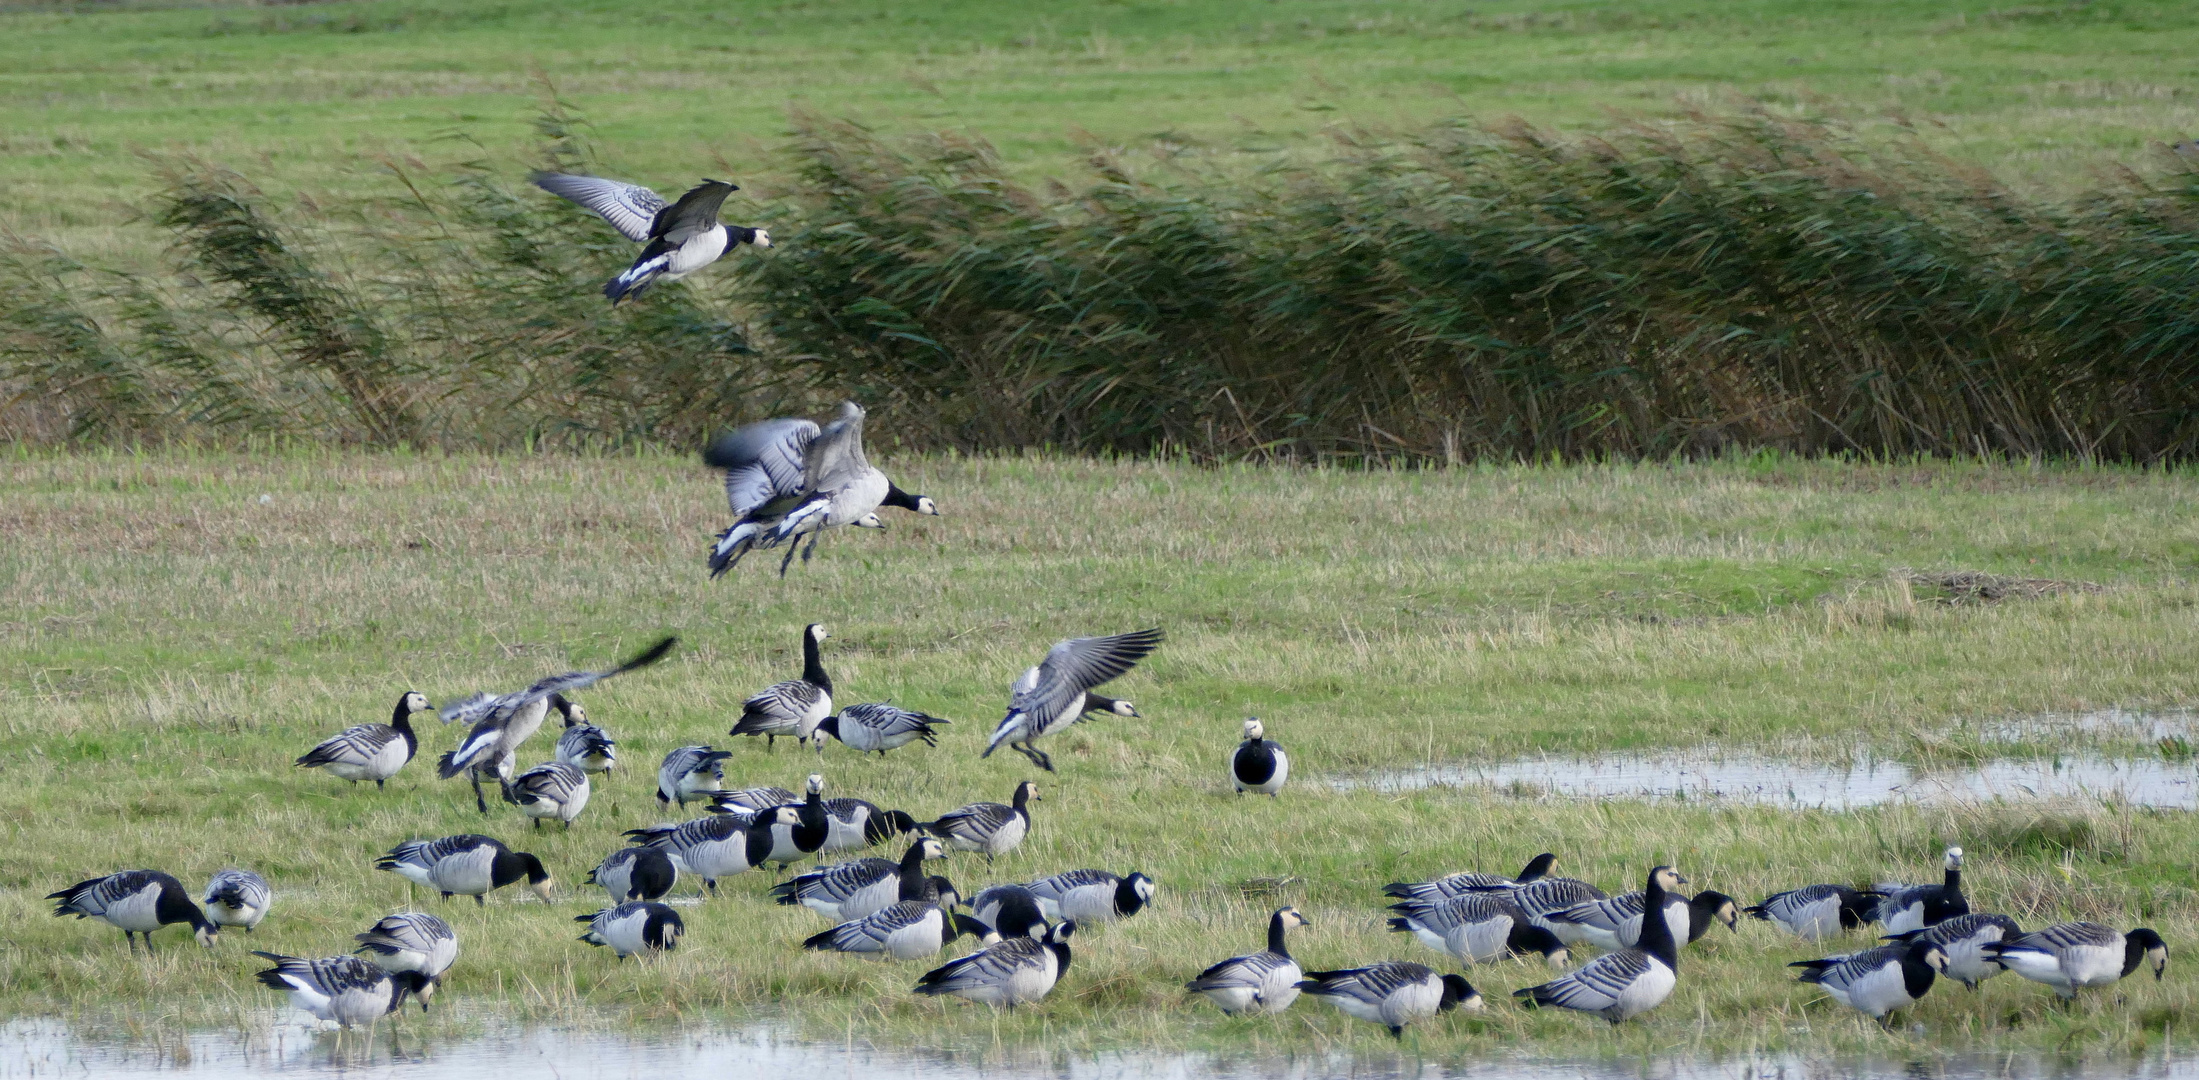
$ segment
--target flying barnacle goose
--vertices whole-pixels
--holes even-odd
[[[949,995],[992,1006],[1012,1009],[1044,998],[1068,969],[1072,956],[1069,940],[1077,925],[1066,921],[1032,936],[1006,937],[999,943],[956,959],[923,975],[913,991],[926,996]]]
[[[2135,972],[2142,963],[2150,966],[2158,982],[2162,977],[2169,958],[2164,940],[2153,930],[2139,927],[2124,934],[2095,922],[2058,923],[2022,936],[1985,947],[1985,955],[2021,977],[2053,987],[2059,996],[2072,1000],[2079,989],[2111,984]]]
[[[415,972],[425,979],[416,992],[423,1011],[458,956],[459,946],[455,932],[445,921],[434,915],[416,912],[400,912],[383,917],[369,930],[354,936],[359,945],[355,952],[368,955],[373,963],[392,973]]]
[[[331,774],[354,783],[371,779],[380,788],[415,756],[419,740],[410,722],[411,713],[432,708],[423,694],[408,690],[400,697],[388,724],[362,724],[353,726],[314,747],[296,760],[296,767],[324,768]]]
[[[1960,982],[1975,992],[1981,982],[2007,969],[1998,961],[1987,956],[1988,948],[2022,937],[2020,927],[2009,917],[1996,914],[1972,913],[1944,920],[1929,927],[1887,936],[1885,940],[1905,943],[1923,941],[1940,946],[1947,956],[1941,973]]]
[[[634,264],[604,285],[604,294],[614,303],[639,295],[656,281],[676,281],[716,261],[729,249],[745,242],[765,249],[772,245],[767,230],[723,225],[718,218],[723,202],[738,186],[727,182],[706,179],[671,204],[647,187],[593,176],[536,171],[529,178],[541,189],[591,210],[629,240],[647,244]]]
[[[1235,957],[1216,963],[1186,984],[1186,991],[1205,997],[1231,1016],[1255,1011],[1272,1015],[1286,1010],[1300,994],[1297,984],[1304,974],[1287,949],[1286,930],[1309,925],[1294,906],[1275,910],[1269,922],[1267,947],[1259,952]]]
[[[1795,962],[1787,966],[1805,969],[1798,977],[1801,982],[1819,985],[1839,1003],[1858,1010],[1885,1025],[1891,1012],[1914,1005],[1929,991],[1937,975],[1947,964],[1948,956],[1942,946],[1932,942],[1917,940],[1902,944],[1876,947],[1852,954]]]
[[[1049,920],[1071,920],[1081,925],[1111,922],[1134,915],[1153,901],[1156,885],[1146,874],[1135,872],[1125,877],[1097,869],[1077,869],[1034,881],[1026,885]]]
[[[484,894],[524,878],[545,904],[550,902],[551,878],[541,862],[534,854],[513,851],[494,838],[473,834],[464,834],[426,841],[414,841],[400,844],[378,860],[375,868],[391,871],[413,883],[437,890],[445,900],[459,894],[474,896],[478,905],[485,905]]]
[[[1644,895],[1638,891],[1602,900],[1589,901],[1543,915],[1542,922],[1567,943],[1585,943],[1607,950],[1636,945],[1644,915]],[[1737,930],[1738,908],[1733,899],[1722,893],[1706,890],[1691,898],[1668,892],[1663,913],[1676,940],[1686,945],[1700,939],[1714,922],[1725,925],[1730,931]]]
[[[1279,743],[1266,740],[1264,726],[1258,717],[1246,719],[1243,726],[1244,739],[1231,754],[1230,765],[1231,778],[1236,792],[1277,796],[1288,776],[1288,759]]]
[[[535,734],[554,703],[562,713],[572,708],[563,695],[612,677],[656,663],[671,651],[678,639],[668,636],[615,668],[591,672],[570,672],[545,678],[522,691],[501,695],[480,694],[443,708],[440,715],[446,724],[465,719],[473,725],[457,749],[439,759],[439,776],[446,780],[466,772],[472,781],[478,809],[486,815],[488,807],[479,786],[483,774],[506,780],[518,747]]]
[[[242,927],[248,934],[262,921],[271,905],[272,894],[267,882],[258,874],[243,869],[225,869],[212,876],[204,897],[205,912],[210,921],[224,927]]]
[[[748,542],[726,556],[728,568],[755,546],[789,545],[778,572],[783,579],[798,549],[806,565],[826,530],[851,525],[879,529],[886,528],[874,513],[882,506],[894,486],[866,457],[862,440],[866,411],[853,401],[844,401],[836,419],[811,440],[803,452],[802,487],[786,501],[758,508],[737,524],[727,537],[739,532],[742,525],[763,526]],[[800,542],[805,535],[809,538],[805,548]]]
[[[943,857],[945,853],[938,839],[926,838],[912,844],[899,862],[881,858],[865,858],[817,868],[773,887],[769,893],[783,906],[802,905],[838,923],[862,919],[899,901],[905,881],[923,881],[922,860]]]
[[[332,1021],[346,1028],[361,1023],[372,1023],[397,1010],[407,995],[419,992],[429,979],[416,971],[392,972],[355,956],[308,959],[255,950],[253,954],[277,965],[257,974],[258,980],[270,988],[287,991],[293,1005],[323,1021]]]
[[[1392,931],[1410,933],[1425,946],[1469,964],[1487,963],[1507,957],[1540,954],[1552,968],[1563,968],[1571,961],[1567,945],[1548,928],[1533,923],[1505,894],[1466,893],[1446,900],[1403,900],[1389,908],[1399,914],[1388,922]]]
[[[1030,936],[1035,929],[1041,936],[1045,929],[1045,918],[1036,896],[1025,886],[1014,884],[1002,884],[987,887],[974,896],[968,905],[971,913],[979,922],[993,929],[997,937]]]
[[[1935,924],[1950,917],[1968,913],[1969,907],[1961,889],[1961,871],[1963,852],[1960,847],[1948,847],[1943,855],[1944,881],[1937,885],[1910,885],[1898,883],[1879,883],[1874,889],[1883,895],[1876,908],[1875,916],[1888,932],[1897,934]]]
[[[218,938],[219,927],[207,918],[177,879],[165,873],[148,870],[130,870],[86,880],[45,898],[58,901],[54,916],[95,917],[125,931],[126,941],[134,953],[136,937],[143,934],[148,954],[152,951],[150,933],[166,925],[186,923],[193,927],[198,942],[211,949]]]
[[[826,735],[861,753],[877,752],[881,757],[888,751],[921,739],[927,746],[937,747],[933,725],[945,724],[949,721],[922,713],[898,708],[888,703],[863,703],[848,707],[818,723],[813,737],[820,752]]]
[[[919,827],[943,839],[951,850],[984,853],[989,861],[1020,845],[1030,831],[1029,803],[1041,800],[1035,783],[1023,780],[1015,790],[1012,805],[986,802],[970,804],[942,815],[933,822],[921,823]]]
[[[774,848],[774,828],[799,826],[799,815],[795,806],[781,806],[762,811],[725,813],[679,823],[628,830],[625,835],[639,845],[656,848],[671,858],[679,869],[701,878],[709,892],[715,893],[718,878],[745,872],[765,862]]]
[[[1836,884],[1817,884],[1775,894],[1744,910],[1754,918],[1771,922],[1804,941],[1814,941],[1856,928],[1871,920],[1882,895],[1876,891],[1855,889]]]
[[[1126,673],[1164,640],[1162,629],[1155,628],[1112,636],[1070,639],[1055,643],[1041,663],[1027,670],[1013,685],[1008,712],[995,731],[981,757],[987,757],[1005,743],[1048,772],[1055,771],[1048,755],[1034,747],[1035,741],[1080,721],[1086,712],[1104,710],[1127,716],[1139,715],[1129,702],[1091,694],[1092,689]]]
[[[1307,972],[1295,987],[1304,993],[1327,1001],[1352,1018],[1381,1024],[1400,1040],[1406,1025],[1459,1007],[1476,1012],[1484,1007],[1481,995],[1462,977],[1454,974],[1440,975],[1418,962],[1387,961],[1361,968]]]
[[[892,880],[896,886],[896,901],[860,916],[853,917],[803,941],[805,949],[887,956],[900,961],[935,955],[950,941],[965,933],[982,938],[991,928],[983,923],[951,912],[951,902],[941,896],[936,885],[921,872],[921,858],[942,858],[945,851],[937,839],[928,838],[918,841]]]
[[[832,681],[821,664],[820,645],[829,636],[823,624],[809,624],[803,631],[804,670],[800,678],[773,684],[745,702],[742,716],[729,733],[733,735],[766,735],[768,751],[780,734],[807,740],[819,722],[832,713]]]
[[[725,470],[725,488],[735,524],[719,535],[708,562],[712,577],[720,576],[752,548],[771,545],[774,528],[801,502],[811,450],[821,438],[829,441],[840,438],[851,406],[843,404],[840,418],[822,427],[807,419],[789,418],[760,421],[718,436],[702,451],[705,464]],[[931,497],[907,493],[889,481],[881,504],[935,517],[939,512]],[[874,524],[876,519],[854,522],[859,525]]]
[[[1559,1007],[1597,1014],[1615,1025],[1661,1004],[1676,986],[1678,948],[1667,919],[1645,919],[1637,945],[1602,954],[1579,969],[1549,982],[1513,992],[1527,1007]],[[1683,882],[1670,866],[1657,866],[1646,881],[1644,910],[1664,910],[1667,895]]]
[[[610,771],[616,764],[616,743],[603,728],[587,722],[584,710],[577,701],[569,701],[563,713],[566,726],[556,744],[554,760],[590,773]]]
[[[587,876],[586,883],[600,886],[607,891],[613,904],[631,900],[656,900],[667,894],[676,882],[677,870],[669,855],[658,849],[649,847],[626,847],[612,852]]]
[[[1399,882],[1384,886],[1384,895],[1403,899],[1424,900],[1444,900],[1469,893],[1499,889],[1511,889],[1545,879],[1557,857],[1551,853],[1542,853],[1530,860],[1516,878],[1474,871],[1463,871],[1430,881],[1413,883]]]
[[[507,802],[517,804],[523,814],[533,819],[533,827],[538,829],[543,820],[559,820],[568,831],[572,821],[580,815],[590,798],[591,786],[587,774],[579,768],[559,762],[549,762],[527,770],[503,785],[503,796]]]
[[[686,930],[681,916],[669,905],[651,901],[630,901],[589,914],[575,917],[575,921],[589,923],[589,930],[578,939],[592,945],[611,948],[619,961],[637,953],[650,952],[659,953],[674,949]]]
[[[691,745],[674,749],[665,756],[658,773],[657,801],[661,804],[684,806],[690,800],[708,801],[713,795],[721,791],[724,773],[722,762],[733,755],[728,751],[717,751],[707,745]]]

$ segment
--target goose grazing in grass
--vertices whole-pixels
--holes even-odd
[[[761,421],[718,436],[702,451],[705,464],[725,471],[725,489],[735,524],[717,536],[708,564],[713,578],[720,576],[755,546],[770,546],[774,530],[801,501],[811,448],[820,438],[839,439],[848,413],[844,404],[840,418],[822,427],[807,419],[789,418]],[[939,512],[931,497],[911,494],[888,481],[881,504],[935,517]],[[874,519],[854,524],[883,526]]]
[[[804,669],[800,678],[774,684],[745,701],[741,718],[729,732],[733,735],[764,735],[767,739],[767,752],[781,734],[803,739],[810,738],[821,721],[832,713],[832,681],[821,663],[820,647],[829,635],[823,624],[809,624],[802,633]]]
[[[1002,884],[985,888],[969,901],[971,916],[994,930],[994,938],[1029,936],[1035,927],[1042,936],[1046,926],[1045,917],[1037,898],[1026,886],[1015,884]]]
[[[2136,971],[2142,963],[2150,966],[2157,981],[2163,978],[2169,955],[2164,941],[2153,929],[2136,928],[2125,934],[2101,924],[2086,922],[2057,923],[2011,940],[1985,946],[1985,956],[2025,979],[2051,986],[2062,999],[2073,999],[2079,989],[2112,984]]]
[[[1424,945],[1469,965],[1490,962],[1509,957],[1540,954],[1552,968],[1563,968],[1571,961],[1567,944],[1548,928],[1536,924],[1503,893],[1469,893],[1442,900],[1402,900],[1389,908],[1399,914],[1388,922],[1392,932],[1411,933]]]
[[[712,793],[710,810],[714,813],[749,813],[802,802],[802,797],[787,789],[774,786],[761,786]]]
[[[578,938],[583,942],[612,949],[619,962],[636,953],[661,953],[676,948],[685,931],[683,919],[673,908],[660,902],[630,901],[586,915],[576,916],[575,921],[589,923],[589,930]]]
[[[1288,760],[1280,744],[1266,739],[1264,725],[1258,717],[1246,719],[1243,726],[1244,740],[1233,750],[1230,760],[1231,779],[1237,794],[1250,793],[1277,796],[1288,777]]]
[[[473,896],[479,905],[485,905],[484,894],[524,879],[545,904],[550,903],[551,879],[539,858],[527,852],[515,852],[496,839],[472,833],[425,841],[413,841],[398,845],[377,861],[376,868],[393,872],[409,881],[438,891],[445,900],[460,894]]]
[[[1961,870],[1964,855],[1961,847],[1948,847],[1943,856],[1944,879],[1940,885],[1912,885],[1897,883],[1879,883],[1874,889],[1883,896],[1876,907],[1875,916],[1889,934],[1898,934],[1932,925],[1951,917],[1968,913],[1969,907],[1961,889]]]
[[[2000,962],[1988,955],[1992,948],[2023,936],[2016,921],[2004,915],[1973,913],[1954,917],[1925,928],[1887,936],[1884,940],[1905,943],[1921,941],[1940,946],[1946,954],[1946,962],[1940,973],[1963,983],[1974,992],[1984,980],[2007,970]]]
[[[445,707],[440,714],[446,724],[463,720],[473,725],[457,748],[439,759],[439,776],[445,780],[467,773],[472,783],[479,811],[485,814],[489,811],[479,783],[484,774],[506,781],[518,747],[535,734],[553,705],[566,714],[572,707],[563,694],[583,689],[609,678],[655,664],[670,652],[679,639],[668,636],[616,667],[607,670],[569,672],[544,678],[526,689],[505,695],[478,694]]]
[[[585,882],[604,888],[613,904],[634,900],[656,900],[667,894],[676,882],[677,869],[669,855],[653,847],[626,847],[612,852],[590,873]]]
[[[772,245],[767,230],[725,225],[718,220],[723,203],[738,185],[706,179],[671,204],[651,189],[639,185],[587,175],[535,171],[529,177],[537,187],[593,211],[627,239],[647,245],[632,266],[606,283],[603,294],[614,304],[639,295],[657,281],[676,281],[718,260],[725,252],[745,242],[765,249]]]
[[[53,915],[100,919],[125,931],[126,941],[134,953],[136,938],[142,934],[148,954],[152,952],[150,933],[164,926],[181,923],[191,925],[200,944],[211,949],[218,938],[219,926],[208,919],[177,879],[166,873],[148,870],[128,870],[80,882],[45,898],[58,902]]]
[[[1857,953],[1791,963],[1790,967],[1803,968],[1799,981],[1820,986],[1837,1002],[1862,1012],[1885,1025],[1891,1012],[1909,1007],[1924,997],[1949,958],[1939,944],[1920,940],[1897,945],[1880,946]]]
[[[569,701],[563,713],[566,726],[556,743],[555,760],[588,773],[609,772],[616,765],[616,743],[603,728],[587,722],[584,710],[578,701]]]
[[[894,901],[860,916],[851,916],[831,929],[805,939],[804,949],[886,956],[896,960],[907,960],[936,955],[948,942],[966,932],[981,937],[991,928],[974,920],[951,913],[951,900],[942,896],[936,883],[922,873],[921,859],[944,857],[944,848],[936,838],[918,840],[891,879],[897,888]]]
[[[1513,992],[1527,1007],[1558,1007],[1596,1014],[1617,1025],[1662,1003],[1677,985],[1677,944],[1667,919],[1644,919],[1637,945],[1602,954],[1577,970],[1552,981]],[[1644,887],[1644,910],[1665,910],[1667,896],[1683,883],[1679,875],[1668,865],[1653,868]]]
[[[860,798],[837,797],[821,801],[827,831],[824,841],[817,851],[826,854],[866,848],[907,833],[918,831],[918,824],[910,814],[900,810],[884,810]]]
[[[952,996],[1009,1010],[1045,998],[1071,964],[1072,956],[1069,940],[1077,926],[1067,921],[1030,936],[1006,937],[999,943],[951,961],[923,975],[913,990],[923,996]]]
[[[432,708],[425,696],[409,689],[399,699],[389,722],[355,725],[319,744],[296,760],[296,767],[322,768],[331,774],[354,783],[370,779],[380,788],[416,755],[419,740],[410,722],[411,714]]]
[[[560,820],[567,830],[587,805],[592,792],[587,773],[573,766],[552,761],[527,770],[502,785],[504,799],[519,806],[522,813],[532,819],[533,827],[539,829],[543,820]]]
[[[1482,997],[1463,977],[1453,974],[1440,975],[1418,962],[1387,961],[1360,968],[1309,972],[1295,985],[1301,992],[1325,1000],[1350,1017],[1384,1025],[1395,1038],[1401,1039],[1406,1025],[1459,1007],[1476,1012],[1484,1007]]]
[[[945,850],[938,840],[926,837],[911,845],[899,862],[881,858],[866,858],[820,867],[775,886],[770,892],[778,904],[786,906],[802,905],[838,923],[857,920],[881,910],[906,897],[901,895],[907,882],[924,882],[922,864],[925,859],[944,858]]]
[[[1049,756],[1032,745],[1039,739],[1079,722],[1086,712],[1104,708],[1119,715],[1138,716],[1130,702],[1090,694],[1091,690],[1126,673],[1165,640],[1161,629],[1155,628],[1112,636],[1070,639],[1055,643],[1041,663],[1027,670],[1013,685],[1007,714],[998,726],[981,757],[988,757],[1005,743],[1048,772],[1055,771]]]
[[[204,897],[205,912],[211,922],[224,927],[242,927],[248,934],[263,920],[271,905],[272,893],[268,883],[258,874],[243,869],[225,869],[212,876]]]
[[[1516,877],[1472,871],[1463,871],[1425,882],[1399,882],[1386,885],[1383,891],[1386,896],[1411,900],[1444,900],[1471,893],[1500,889],[1507,890],[1530,884],[1547,877],[1557,858],[1554,854],[1545,852],[1532,858]]]
[[[431,914],[415,912],[400,912],[384,917],[368,930],[355,936],[359,947],[353,951],[366,955],[375,964],[392,973],[415,972],[425,979],[415,992],[423,1011],[460,952],[456,933],[445,921]]]
[[[276,965],[257,974],[257,979],[270,988],[287,991],[292,1004],[322,1021],[332,1021],[345,1028],[362,1023],[370,1024],[400,1008],[406,996],[419,992],[429,980],[417,971],[392,972],[355,956],[309,959],[256,950],[252,954]]]
[[[798,826],[799,814],[794,806],[781,806],[757,812],[728,812],[676,824],[665,824],[626,831],[625,835],[639,845],[655,848],[669,857],[681,870],[701,878],[709,892],[715,894],[718,879],[747,871],[765,862],[774,849],[773,828]]]
[[[1882,893],[1832,884],[1817,884],[1775,894],[1744,910],[1755,919],[1768,921],[1804,941],[1814,941],[1856,928],[1872,920]]]
[[[1644,915],[1644,895],[1638,891],[1606,899],[1587,902],[1546,914],[1542,921],[1559,937],[1571,943],[1584,942],[1606,951],[1636,945]],[[1723,924],[1731,931],[1737,931],[1739,908],[1732,898],[1722,893],[1706,890],[1689,899],[1676,893],[1668,893],[1663,913],[1676,940],[1686,945],[1700,939],[1713,924]]]
[[[732,756],[731,752],[715,750],[709,745],[691,745],[674,749],[665,756],[658,772],[657,800],[660,804],[684,806],[689,801],[710,801],[713,796],[721,791],[724,774],[722,762]]]
[[[1548,919],[1552,914],[1585,903],[1607,899],[1606,894],[1595,886],[1576,879],[1546,876],[1518,887],[1493,890],[1504,895],[1528,915],[1531,921],[1557,932],[1562,939],[1566,933]]]
[[[820,754],[827,736],[837,739],[850,748],[861,753],[877,752],[881,757],[889,750],[920,740],[927,746],[936,747],[937,739],[933,727],[950,721],[922,713],[898,708],[888,703],[864,703],[846,707],[836,715],[827,717],[816,725],[813,737]]]
[[[1134,872],[1126,877],[1096,869],[1077,869],[1030,882],[1027,887],[1049,920],[1068,920],[1082,925],[1107,923],[1135,915],[1153,901],[1157,885],[1146,874]]]
[[[1029,803],[1041,801],[1035,782],[1023,781],[1016,788],[1011,805],[987,802],[970,804],[942,815],[934,822],[920,823],[918,827],[943,839],[951,850],[983,853],[989,861],[1018,847],[1028,834],[1030,825]]]
[[[1252,1013],[1276,1014],[1285,1011],[1300,995],[1297,984],[1304,974],[1287,950],[1286,933],[1289,928],[1307,926],[1308,922],[1295,907],[1283,907],[1270,916],[1266,948],[1258,952],[1229,958],[1206,969],[1185,985],[1187,992],[1203,996],[1229,1015]]]

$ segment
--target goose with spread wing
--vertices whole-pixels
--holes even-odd
[[[707,564],[713,577],[721,576],[752,548],[773,546],[772,531],[799,502],[808,485],[805,480],[811,447],[821,438],[839,439],[851,406],[843,406],[841,417],[825,425],[803,418],[782,418],[756,422],[715,437],[701,454],[706,465],[724,470],[727,498],[735,523],[717,537]],[[888,480],[881,504],[924,515],[938,516],[938,508],[930,497],[906,492]],[[859,519],[854,523],[867,527],[874,522]]]
[[[998,725],[981,757],[988,757],[1003,744],[1010,746],[1044,770],[1055,771],[1049,756],[1035,747],[1035,741],[1079,722],[1086,712],[1104,709],[1122,716],[1139,716],[1131,702],[1095,695],[1091,690],[1121,676],[1154,651],[1165,638],[1160,627],[1110,636],[1069,639],[1055,644],[1041,663],[1029,669],[1013,685],[1007,714]]]
[[[537,187],[593,211],[629,240],[647,244],[636,263],[604,285],[604,294],[614,303],[637,296],[657,281],[676,281],[718,260],[727,251],[745,242],[766,249],[772,244],[768,230],[726,225],[718,221],[723,202],[738,186],[727,182],[707,179],[671,203],[647,187],[594,176],[537,171],[529,177]]]
[[[518,747],[537,732],[553,704],[563,713],[572,708],[563,695],[588,687],[604,680],[657,663],[677,645],[677,637],[667,636],[618,666],[607,670],[569,672],[544,678],[524,690],[502,695],[481,693],[444,708],[440,714],[445,724],[463,720],[473,724],[458,748],[439,759],[439,776],[445,780],[466,773],[471,779],[479,812],[489,812],[479,784],[484,775],[503,781],[509,780]]]
[[[736,565],[748,550],[790,544],[778,571],[783,578],[798,550],[807,564],[825,530],[852,525],[884,529],[876,514],[894,485],[869,462],[862,446],[866,409],[851,400],[842,402],[837,418],[819,431],[801,451],[801,487],[784,499],[775,499],[751,510],[721,537],[711,559],[713,577]]]

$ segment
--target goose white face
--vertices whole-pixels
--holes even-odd
[[[416,712],[429,710],[431,706],[423,694],[416,691],[409,691],[404,697],[404,706],[408,712]]]
[[[1686,880],[1669,867],[1658,867],[1655,873],[1656,880],[1660,887],[1669,892],[1678,890],[1681,886],[1687,884]]]
[[[1133,886],[1133,892],[1139,897],[1141,901],[1149,904],[1153,899],[1156,889],[1156,883],[1142,875],[1137,875],[1138,879]]]
[[[541,882],[530,883],[530,889],[546,904],[552,902],[552,879],[546,876]]]
[[[1130,717],[1135,717],[1139,716],[1133,704],[1127,700],[1117,699],[1110,710],[1113,714]]]
[[[776,808],[773,819],[775,824],[793,826],[800,824],[799,812],[793,807],[787,805]]]
[[[2157,982],[2163,978],[2168,960],[2168,956],[2165,944],[2156,944],[2149,947],[2146,951],[2146,961],[2155,975]]]
[[[196,939],[203,947],[211,949],[215,947],[218,941],[219,933],[218,928],[198,928],[195,933]]]
[[[1257,741],[1264,739],[1264,726],[1258,718],[1251,718],[1244,722],[1243,729],[1246,740]]]
[[[584,708],[580,702],[567,699],[566,718],[574,725],[587,723],[587,716]]]
[[[922,858],[927,859],[944,859],[945,851],[943,844],[935,838],[927,838],[922,841]]]
[[[874,513],[869,513],[856,520],[853,524],[858,527],[882,530],[887,528],[886,524]]]
[[[810,635],[813,640],[820,643],[828,639],[829,635],[824,625],[820,624],[813,624],[809,629]]]
[[[752,242],[755,246],[762,248],[769,248],[774,245],[767,230],[759,228],[755,230]]]
[[[1949,847],[1945,853],[1944,866],[1946,870],[1958,870],[1962,866],[1964,854],[1960,847]]]
[[[916,501],[915,512],[921,515],[934,516],[939,516],[939,512],[933,500],[928,496],[919,496]]]
[[[824,789],[824,778],[819,774],[812,774],[808,777],[806,790],[810,793],[821,794]]]
[[[1024,781],[1019,786],[1019,790],[1032,802],[1042,801],[1037,785],[1030,781]]]
[[[1921,960],[1936,973],[1945,974],[1950,961],[1948,953],[1940,946],[1934,945],[1925,954]]]
[[[1280,913],[1285,927],[1303,927],[1309,924],[1302,914],[1294,907],[1286,907]]]

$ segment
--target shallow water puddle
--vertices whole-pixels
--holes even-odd
[[[1969,727],[1987,742],[2020,742],[2078,738],[2157,742],[2164,739],[2193,740],[2199,733],[2199,714],[2186,710],[2138,711],[2113,708],[2079,713],[2042,713],[2018,717],[1987,720],[1957,726],[1956,732]]]

